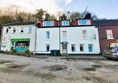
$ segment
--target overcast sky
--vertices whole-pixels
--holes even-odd
[[[43,9],[48,11],[49,13],[53,14],[57,13],[57,12],[62,10],[65,11],[78,11],[83,12],[86,8],[88,5],[88,9],[87,10],[91,12],[96,14],[99,18],[103,18],[112,19],[118,18],[118,0],[0,0],[0,8],[9,7],[12,5],[16,5],[17,6],[21,9],[26,11],[33,12],[37,9],[43,8]]]

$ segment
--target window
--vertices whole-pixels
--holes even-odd
[[[82,32],[83,38],[87,38],[87,30],[83,30]]]
[[[89,52],[93,52],[93,45],[92,44],[88,44],[88,50]]]
[[[46,46],[46,51],[49,52],[50,50],[50,45],[48,43]]]
[[[21,33],[23,33],[24,32],[24,28],[21,28]]]
[[[83,52],[84,50],[84,45],[82,44],[80,44],[80,51]]]
[[[113,39],[113,37],[112,30],[106,30],[107,39]]]
[[[16,31],[14,27],[13,29],[13,33],[17,32]]]
[[[31,33],[32,31],[32,27],[29,27],[28,29],[28,33]]]
[[[46,38],[49,39],[50,39],[50,32],[48,30],[46,33]]]
[[[6,32],[7,34],[9,30],[9,29],[7,27]]]
[[[62,35],[64,39],[65,38],[67,37],[67,32],[66,31],[62,31]]]
[[[62,26],[68,26],[69,25],[69,21],[62,21]]]
[[[71,47],[71,51],[74,52],[75,52],[75,44],[72,44]]]

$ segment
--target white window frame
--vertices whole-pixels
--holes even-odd
[[[50,37],[50,31],[46,31],[46,39],[48,39],[49,41]]]
[[[32,27],[28,27],[28,33],[32,33]]]
[[[16,33],[16,29],[14,28],[12,28],[12,32],[13,34]],[[15,33],[14,31],[15,29]]]
[[[65,39],[67,38],[67,31],[62,31],[62,38]]]
[[[8,33],[9,31],[9,29],[7,27],[5,30],[5,33]]]
[[[76,52],[76,45],[75,44],[71,44],[71,50],[72,52]],[[74,47],[74,51],[73,49]]]
[[[49,52],[50,50],[50,44],[46,44],[46,52]],[[47,49],[49,46],[49,50]]]
[[[89,52],[93,52],[93,44],[88,44],[88,50]],[[92,46],[92,51],[89,51],[89,47]]]
[[[87,39],[87,30],[82,30],[82,37],[83,39]]]
[[[80,45],[79,49],[80,48],[80,53],[81,52],[84,52],[84,44],[80,44],[79,47]],[[83,51],[81,51],[81,50],[80,46],[81,47],[82,45]]]
[[[106,30],[106,33],[107,39],[114,39],[113,36],[112,30]]]
[[[20,33],[24,33],[24,29],[23,27],[21,28]],[[23,29],[23,32],[21,32],[22,31]]]

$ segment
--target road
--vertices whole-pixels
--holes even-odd
[[[89,58],[89,59],[85,57],[85,60],[84,58],[80,58],[80,59],[76,57],[72,58],[64,57],[66,58],[58,57],[27,57],[12,55],[0,54],[0,83],[118,83],[118,62],[116,61],[112,61],[104,59],[94,58]]]

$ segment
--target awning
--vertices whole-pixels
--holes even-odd
[[[10,42],[14,42],[23,41],[30,41],[30,38],[15,38],[10,40],[12,41]]]
[[[65,41],[64,41],[59,44],[67,45],[69,43]]]

